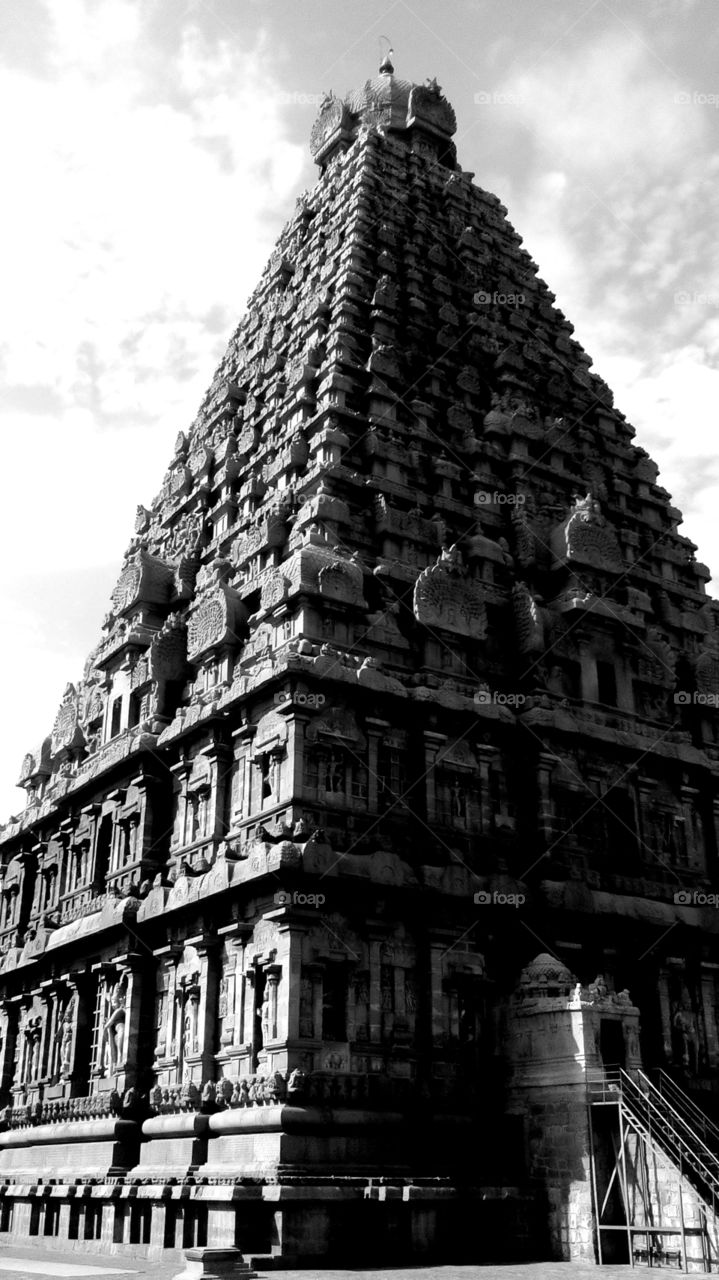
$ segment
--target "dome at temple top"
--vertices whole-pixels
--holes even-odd
[[[310,145],[315,160],[322,164],[338,149],[346,149],[354,140],[361,125],[373,126],[383,131],[407,131],[415,127],[447,148],[452,146],[449,141],[456,130],[456,117],[453,109],[444,96],[435,78],[422,85],[398,77],[389,56],[383,60],[377,75],[367,80],[361,88],[350,90],[342,100],[329,93],[324,100],[312,131]]]
[[[564,963],[547,953],[540,953],[533,961],[522,970],[517,991],[525,995],[538,994],[567,993],[576,983],[576,979]]]
[[[361,116],[366,112],[388,111],[390,116],[390,127],[405,127],[411,92],[416,86],[410,81],[399,78],[389,71],[385,71],[366,81],[360,89],[349,91],[346,101],[352,113]]]

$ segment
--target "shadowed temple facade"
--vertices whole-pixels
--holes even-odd
[[[138,516],[100,638],[78,683],[68,685],[48,737],[22,761],[26,809],[0,830],[0,1242],[29,1236],[127,1252],[215,1248],[258,1265],[538,1257],[710,1261],[715,1257],[719,963],[717,891],[719,634],[708,578],[652,463],[581,348],[496,198],[478,188],[456,160],[454,112],[437,84],[410,85],[388,63],[358,92],[324,101],[310,139],[320,178],[297,202],[192,426],[180,434],[160,493]]]

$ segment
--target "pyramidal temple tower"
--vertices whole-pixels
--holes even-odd
[[[681,1090],[686,1124],[714,1108],[719,1057],[719,921],[717,887],[719,632],[707,577],[650,460],[581,349],[496,197],[478,188],[456,160],[454,112],[434,80],[422,87],[398,78],[388,60],[360,91],[324,100],[310,140],[320,175],[283,232],[191,428],[181,433],[158,497],[141,507],[100,638],[78,683],[68,685],[48,737],[21,763],[27,808],[0,832],[0,1240],[48,1236],[90,1250],[225,1250],[217,1266],[438,1259],[667,1256],[714,1231],[699,1176],[677,1168],[666,1093]],[[637,1219],[638,1169],[653,1161],[651,1216]],[[612,1117],[618,1118],[623,1166],[612,1183]],[[652,1146],[642,1135],[642,1107],[655,1107]]]

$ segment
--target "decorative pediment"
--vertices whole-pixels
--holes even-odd
[[[652,629],[648,633],[646,641],[642,645],[638,658],[638,678],[643,682],[661,686],[665,688],[673,688],[675,681],[676,655],[668,643],[663,639],[659,633]]]
[[[414,86],[409,94],[408,125],[417,120],[446,135],[453,135],[457,128],[456,115],[451,105],[444,97],[436,80],[431,80],[424,86]]]
[[[158,682],[169,681],[180,681],[184,676],[187,663],[187,630],[179,613],[172,613],[152,642],[149,653],[148,674],[150,678]]]
[[[139,604],[156,605],[164,605],[169,601],[172,591],[175,572],[175,567],[156,557],[151,555],[144,549],[140,549],[122,572],[112,595],[113,606],[117,614],[123,614]]]
[[[364,751],[366,747],[366,738],[359,728],[351,711],[343,708],[331,708],[322,716],[313,720],[307,727],[305,734],[306,740],[311,743],[316,743],[321,741],[338,744],[349,744],[357,751]]]
[[[273,710],[264,715],[259,721],[253,743],[253,754],[261,754],[275,747],[284,746],[287,740],[288,731],[286,717],[278,712]]]
[[[611,573],[622,573],[624,568],[620,546],[614,531],[601,514],[599,503],[588,493],[584,498],[577,498],[569,515],[553,533],[551,543],[555,559],[561,563],[576,563]]]
[[[48,776],[51,771],[50,763],[51,745],[51,739],[47,736],[36,750],[25,755],[22,762],[19,785],[25,785],[40,776]]]
[[[512,591],[512,597],[518,646],[520,652],[524,653],[544,649],[544,619],[536,601],[525,583],[516,583]]]
[[[470,772],[478,774],[478,763],[474,753],[464,739],[451,744],[444,750],[440,751],[435,762],[437,767]]]
[[[310,137],[310,149],[315,160],[319,161],[329,145],[344,133],[349,134],[353,123],[353,118],[346,103],[328,93],[321,106],[320,113],[313,126]]]
[[[246,947],[246,960],[251,963],[252,959],[263,960],[270,960],[280,947],[280,933],[277,925],[272,920],[261,920],[254,928],[251,938]]]
[[[347,603],[361,605],[365,604],[362,592],[363,574],[360,566],[350,561],[336,558],[318,572],[318,583],[322,595],[330,599]]]
[[[84,739],[79,722],[79,707],[77,691],[73,685],[69,684],[66,689],[54,723],[51,741],[51,751],[54,756],[63,750],[83,745]]]
[[[238,593],[223,583],[219,584],[200,598],[189,614],[187,628],[187,652],[189,660],[195,660],[210,649],[239,640],[239,634],[244,628],[247,617],[247,610]]]
[[[700,694],[707,695],[719,696],[719,653],[713,648],[702,653],[696,661],[694,670],[697,689]]]
[[[485,639],[487,626],[486,608],[481,586],[467,575],[460,552],[454,547],[443,550],[435,565],[429,567],[420,574],[416,582],[414,592],[414,615],[419,622],[428,627],[446,630],[478,640]]]
[[[263,584],[261,591],[260,605],[262,610],[271,610],[283,601],[287,595],[287,582],[281,570],[275,569],[270,571]]]

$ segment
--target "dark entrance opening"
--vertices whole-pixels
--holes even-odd
[[[600,1022],[600,1053],[605,1070],[617,1070],[626,1066],[626,1052],[622,1025],[619,1020],[602,1018]]]

